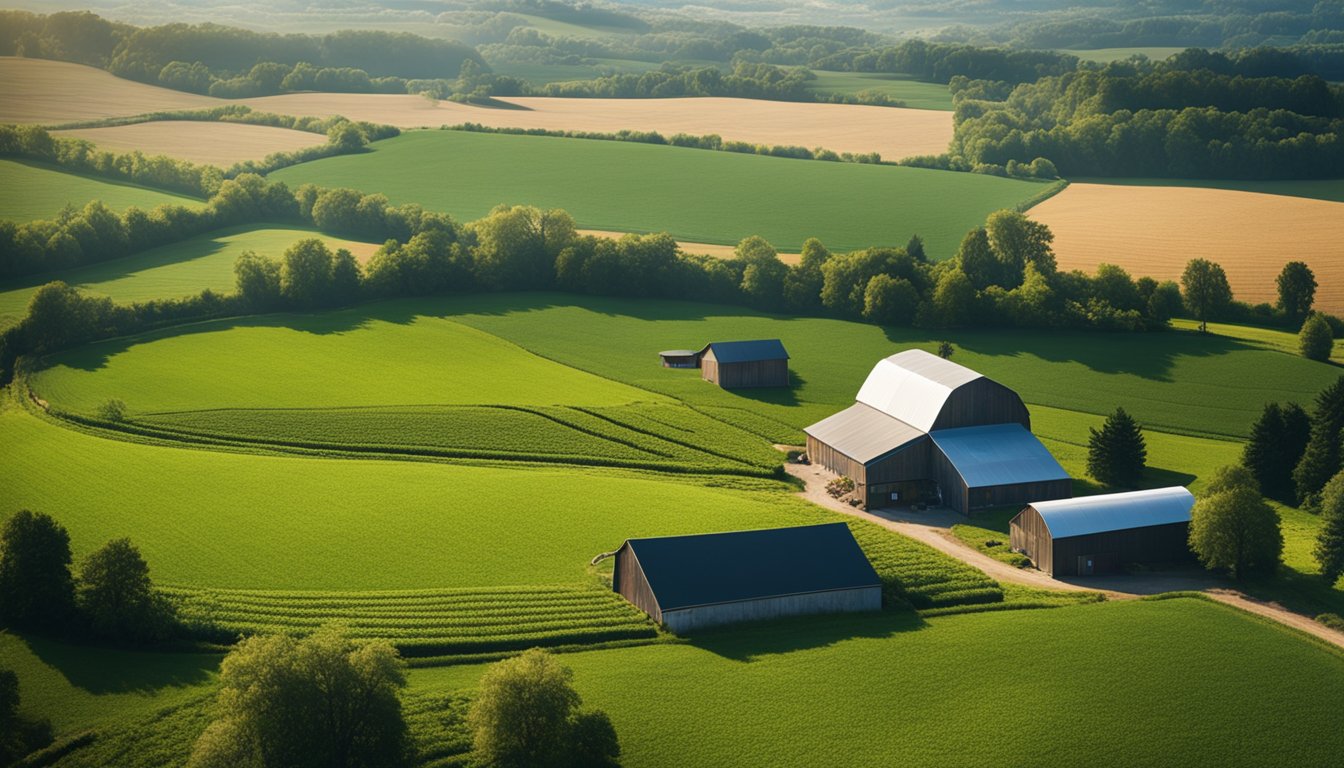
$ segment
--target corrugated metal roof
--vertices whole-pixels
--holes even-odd
[[[1036,502],[1030,505],[1037,510],[1046,524],[1053,538],[1059,539],[1104,532],[1187,522],[1191,521],[1191,511],[1195,501],[1193,496],[1185,487],[1176,486],[1157,489],[1100,495],[1060,500]]]
[[[699,351],[694,350],[665,350],[658,353],[660,357],[691,357],[699,355]]]
[[[627,540],[662,610],[667,611],[687,607],[805,593],[876,586],[881,582],[845,523],[832,523],[819,525],[748,531]]]
[[[1039,440],[1020,424],[1012,423],[957,428],[933,431],[930,435],[936,445],[950,460],[969,488],[989,487],[1001,485],[1069,479],[1068,475]]]
[[[716,360],[721,363],[736,363],[766,360],[789,359],[789,356],[780,340],[776,339],[720,342],[713,342],[707,345],[707,349],[712,349]]]
[[[969,382],[982,378],[981,374],[922,350],[910,349],[885,358],[877,363],[861,387],[856,400],[926,432],[931,429],[952,391]]]
[[[857,403],[848,408],[806,428],[804,432],[858,462],[866,463],[925,437],[925,433],[920,430],[863,403]]]

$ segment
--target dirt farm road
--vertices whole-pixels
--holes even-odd
[[[824,489],[833,475],[816,465],[785,464],[786,472],[804,481],[805,489],[800,496],[825,508],[872,522],[921,542],[983,571],[996,580],[1042,589],[1103,592],[1110,599],[1128,599],[1174,591],[1198,591],[1219,602],[1299,630],[1344,649],[1344,633],[1331,629],[1306,616],[1292,612],[1274,603],[1259,601],[1226,586],[1224,582],[1203,575],[1129,575],[1060,581],[1038,570],[1017,568],[971,548],[950,533],[951,526],[967,519],[947,509],[920,512],[891,510],[865,511],[833,498]]]

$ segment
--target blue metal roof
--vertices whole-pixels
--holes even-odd
[[[936,445],[948,458],[970,488],[988,487],[1022,483],[1070,479],[1068,475],[1039,440],[1020,424],[1012,423],[957,428],[933,431],[930,435]]]
[[[759,340],[719,342],[711,342],[706,349],[712,349],[716,360],[721,363],[738,363],[765,360],[790,359],[780,339],[775,339]]]
[[[1053,537],[1057,539],[1103,532],[1190,522],[1192,508],[1195,502],[1193,495],[1184,487],[1175,486],[1148,490],[1098,495],[1060,500],[1034,502],[1030,506],[1037,510]]]
[[[831,523],[811,526],[627,540],[663,612],[695,606],[816,592],[879,586],[880,580],[845,523]]]

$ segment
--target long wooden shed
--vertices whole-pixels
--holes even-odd
[[[626,540],[616,554],[612,588],[674,633],[732,623],[808,614],[880,610],[882,583],[845,523],[831,523],[810,526]]]
[[[725,389],[789,386],[788,354],[780,340],[776,339],[718,342],[709,343],[701,352],[699,358],[703,379],[714,383]]]
[[[855,493],[867,507],[893,506],[930,498],[965,514],[974,509],[1069,497],[1073,489],[1069,476],[1030,431],[1029,411],[1016,392],[970,369],[916,348],[879,360],[860,389],[853,406],[806,428],[808,455],[814,463],[855,481]]]
[[[1030,558],[1037,568],[1053,576],[1085,576],[1117,571],[1126,564],[1145,563],[1180,563],[1193,558],[1187,542],[1194,497],[1187,489],[1177,486],[1157,489],[1031,503],[1010,521],[1010,547]]]

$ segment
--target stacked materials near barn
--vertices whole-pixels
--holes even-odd
[[[1030,430],[1030,416],[1020,397],[1013,391],[966,367],[914,348],[880,360],[861,387],[853,406],[805,429],[810,460],[855,482],[855,493],[868,508],[903,504],[922,498],[938,498],[944,504],[964,514],[973,509],[1071,497],[1072,480]]]
[[[675,633],[723,624],[807,614],[880,610],[881,582],[845,523],[832,523],[813,526],[627,540],[616,553],[612,588]]]
[[[1092,575],[1116,571],[1126,564],[1157,563],[1178,563],[1192,558],[1187,542],[1194,497],[1186,488],[1178,486],[1156,489],[1032,503],[1010,521],[1010,543],[1013,550],[1025,554],[1041,570],[1053,576]]]

